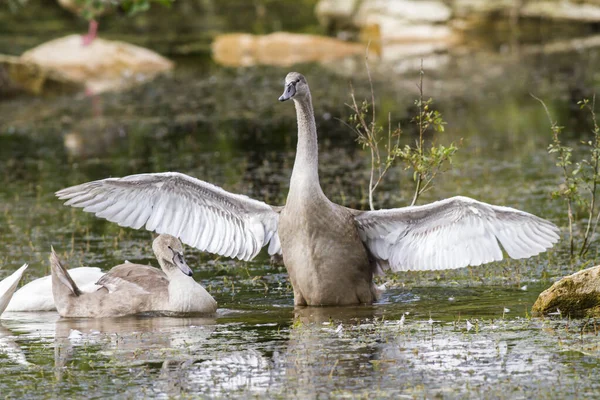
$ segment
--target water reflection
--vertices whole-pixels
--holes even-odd
[[[511,394],[543,396],[551,395],[557,378],[570,383],[580,374],[594,374],[600,370],[598,342],[593,325],[564,320],[490,319],[477,313],[475,304],[463,309],[465,314],[443,320],[401,313],[407,317],[401,320],[394,316],[418,303],[425,308],[439,300],[425,298],[397,305],[387,304],[364,307],[307,307],[283,310],[277,308],[261,313],[224,310],[215,318],[128,317],[109,319],[59,319],[56,313],[7,313],[0,334],[0,355],[5,355],[12,371],[25,375],[43,369],[55,377],[48,383],[72,387],[74,380],[85,384],[71,394],[88,392],[85,385],[91,385],[90,393],[116,394],[112,381],[124,382],[118,395],[155,397],[197,395],[212,396],[279,396],[305,398],[325,396],[382,396],[481,396],[496,388]],[[501,298],[502,292],[493,291],[486,296],[479,294],[484,305]],[[586,365],[571,362],[579,351],[587,354]],[[584,381],[582,390],[591,390],[595,383]],[[572,393],[572,386],[563,386],[565,395]],[[443,313],[447,306],[440,304],[438,312]],[[468,331],[465,317],[474,326]],[[515,303],[507,303],[508,308],[516,309]],[[48,365],[45,356],[54,361]]]
[[[157,349],[185,349],[202,343],[213,332],[216,319],[203,317],[187,318],[152,317],[124,317],[122,318],[75,319],[62,318],[56,322],[54,338],[58,348],[62,344],[69,348],[84,344],[90,344],[98,341],[103,342],[108,348],[113,347],[119,351],[121,361],[126,363],[138,357],[133,352],[142,348],[146,350]],[[64,365],[65,361],[59,356],[56,361],[57,365]]]
[[[24,366],[29,366],[30,364],[27,360],[23,352],[20,347],[15,341],[17,336],[10,330],[0,325],[0,353],[6,356],[12,362]]]

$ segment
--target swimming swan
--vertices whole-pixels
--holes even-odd
[[[27,268],[29,264],[24,264],[24,265],[7,277],[0,281],[0,315],[4,312],[12,297],[15,292],[16,288],[18,284],[21,279],[24,272]]]
[[[60,190],[56,194],[68,204],[124,226],[170,234],[201,250],[243,260],[252,260],[267,243],[269,254],[282,254],[293,287],[295,305],[344,305],[374,302],[378,291],[373,284],[373,274],[388,269],[393,271],[450,269],[479,265],[503,259],[499,242],[510,257],[517,259],[532,257],[546,250],[559,240],[558,228],[550,222],[517,209],[491,205],[465,197],[454,197],[425,205],[373,211],[353,210],[331,202],[324,194],[319,183],[317,134],[309,86],[303,75],[293,72],[287,75],[281,101],[292,99],[295,105],[298,125],[298,144],[288,195],[285,207],[274,207],[242,195],[233,194],[209,183],[175,172],[143,174],[99,180]]]
[[[73,281],[65,267],[61,263],[53,248],[50,257],[52,276],[52,289],[57,311],[63,317],[113,317],[155,311],[182,313],[215,313],[218,304],[209,293],[191,277],[192,271],[184,260],[182,243],[171,235],[162,234],[153,241],[153,249],[162,270],[149,266],[127,263],[116,266],[101,277],[97,283],[101,287],[93,293],[83,293]]]
[[[52,311],[56,310],[53,297],[51,275],[36,279],[26,284],[16,291],[13,296],[5,311],[19,312]],[[68,270],[69,274],[79,288],[83,292],[94,292],[100,287],[95,284],[104,274],[99,267],[79,267]]]

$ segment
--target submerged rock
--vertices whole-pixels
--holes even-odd
[[[578,317],[596,317],[600,316],[600,265],[571,274],[556,282],[552,286],[541,293],[532,308],[533,314],[542,314],[557,313],[565,316]]]
[[[82,46],[81,35],[70,35],[43,44],[26,52],[20,57],[21,61],[37,65],[46,70],[56,71],[72,81],[85,85],[85,88],[97,93],[110,90],[117,90],[130,87],[153,78],[158,74],[171,70],[174,66],[173,62],[150,50],[119,41],[112,41],[97,39],[87,46]]]

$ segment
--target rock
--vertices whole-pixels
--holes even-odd
[[[315,9],[315,13],[321,25],[329,27],[342,27],[351,25],[353,16],[359,4],[359,0],[320,0]]]
[[[418,23],[422,22],[435,23],[443,23],[450,20],[452,13],[451,9],[441,1],[429,0],[424,0],[420,1],[414,0],[364,0],[361,4],[356,13],[354,19],[358,25],[369,24],[382,17],[391,18],[408,23]]]
[[[457,36],[453,30],[448,24],[452,16],[452,11],[443,1],[427,0],[422,1],[410,0],[367,0],[357,1],[335,0],[321,0],[316,7],[317,18],[330,28],[334,26],[357,30],[361,41],[369,44],[379,53],[384,61],[394,63],[413,57],[419,57],[441,51],[447,50],[450,44],[456,42]]]
[[[279,32],[267,35],[235,34],[228,34],[217,36],[212,45],[213,58],[218,63],[229,66],[247,66],[260,64],[286,66],[298,63],[311,62],[325,62],[349,56],[365,53],[366,45],[346,42],[341,40],[322,36]]]
[[[552,313],[559,313],[564,316],[579,317],[595,317],[600,316],[600,265],[571,274],[556,282],[548,289],[541,293],[532,308],[533,313],[538,315]]]
[[[455,18],[476,18],[487,17],[493,14],[504,13],[508,10],[515,9],[519,6],[519,3],[514,0],[496,0],[492,1],[488,0],[453,0],[451,5],[453,12]]]
[[[72,35],[50,41],[26,52],[20,57],[21,61],[38,65],[45,69],[56,71],[71,80],[85,85],[86,88],[96,93],[111,90],[117,90],[130,87],[153,78],[158,74],[166,72],[172,69],[174,65],[171,61],[149,50],[123,42],[97,39],[87,46],[82,46],[81,35]]]
[[[74,93],[83,91],[85,88],[83,84],[72,80],[57,71],[45,68],[34,63],[22,60],[19,57],[0,55],[0,94],[4,95],[8,95],[22,92],[26,92],[37,95],[43,94],[50,95],[54,95]]]
[[[524,4],[520,11],[520,16],[547,19],[576,21],[594,23],[600,22],[600,5],[596,4],[579,4],[574,2],[556,1],[531,1]]]

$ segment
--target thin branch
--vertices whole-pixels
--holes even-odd
[[[560,129],[555,121],[553,121],[549,110],[543,100],[530,93],[532,97],[541,103],[551,124],[551,128],[553,133],[553,142],[561,147],[558,155],[563,172],[565,183],[568,187],[571,180],[565,164],[565,153],[558,136]],[[573,225],[574,219],[572,207],[572,194],[569,193],[565,198],[567,205],[569,225],[570,249],[570,256],[573,257],[574,251],[574,246]]]
[[[599,175],[600,153],[597,149],[600,149],[600,129],[598,126],[595,111],[595,93],[592,99],[592,105],[586,104],[586,108],[590,111],[594,125],[594,148],[592,149],[593,161],[593,165],[592,186],[590,189],[590,201],[588,213],[588,222],[584,236],[584,240],[579,255],[580,257],[586,254],[589,248],[593,234],[590,237],[590,230],[592,227],[592,223],[594,216],[596,201],[596,194]],[[596,218],[592,232],[595,233],[598,222],[598,218]]]

